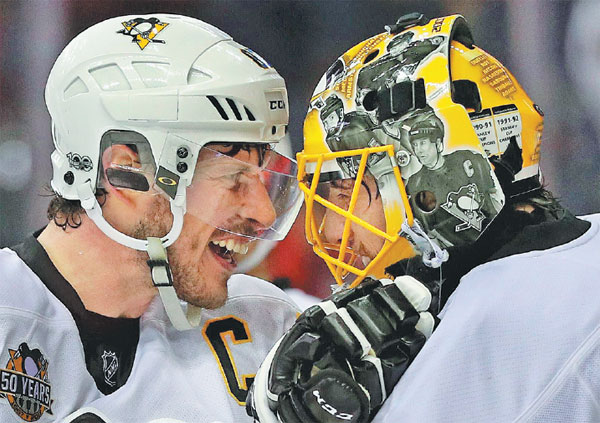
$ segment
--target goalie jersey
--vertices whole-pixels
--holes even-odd
[[[375,423],[390,422],[591,422],[600,422],[600,305],[600,214],[584,217],[587,222],[572,218],[561,222],[545,223],[529,232],[529,251],[500,258],[478,266],[465,275],[442,311],[440,324],[406,372],[374,420]]]
[[[195,330],[180,332],[172,327],[159,299],[155,300],[140,319],[110,318],[86,310],[74,290],[56,270],[38,242],[32,237],[14,250],[6,249],[0,251],[0,397],[0,421],[4,423],[15,422],[83,421],[146,422],[164,418],[188,422],[249,421],[244,409],[246,393],[256,371],[272,345],[296,319],[297,308],[282,291],[269,283],[246,275],[234,275],[228,282],[229,295],[227,303],[219,309],[203,311],[202,323]],[[86,408],[103,419],[89,419],[91,414],[76,411]]]

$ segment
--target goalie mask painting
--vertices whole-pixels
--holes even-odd
[[[386,32],[366,40],[350,49],[332,65],[322,78],[313,94],[304,127],[304,150],[298,154],[300,187],[304,191],[307,209],[306,235],[316,254],[324,259],[340,285],[347,274],[356,274],[355,280],[345,285],[355,286],[366,276],[383,277],[385,268],[401,259],[420,254],[428,266],[433,262],[431,254],[439,255],[433,267],[439,266],[443,260],[440,250],[475,242],[505,205],[505,194],[496,176],[491,160],[501,157],[511,143],[523,155],[522,167],[513,179],[537,178],[539,156],[533,154],[541,134],[542,118],[512,75],[494,58],[474,45],[464,19],[456,15],[409,25],[394,25]],[[363,219],[355,210],[361,185],[367,189],[370,204],[381,201],[385,223],[378,225]],[[378,236],[382,245],[375,257],[367,257],[352,247],[352,230],[359,227]],[[333,218],[343,219],[343,236],[333,240],[324,238],[325,228]],[[331,195],[342,186],[347,187],[344,201]],[[375,183],[370,189],[369,180]]]

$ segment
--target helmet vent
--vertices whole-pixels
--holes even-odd
[[[430,191],[425,190],[418,192],[415,196],[415,202],[418,208],[424,212],[427,213],[431,212],[435,210],[437,206],[437,199],[434,193]]]
[[[226,98],[226,100],[228,104],[233,112],[237,120],[240,121],[242,120],[242,117],[239,110],[237,106],[233,100],[229,98]]]
[[[103,91],[116,91],[131,90],[131,87],[125,75],[118,65],[114,64],[110,64],[89,70],[90,74]]]
[[[363,62],[363,64],[366,64],[372,61],[372,60],[376,58],[379,53],[379,50],[375,50],[366,56]]]
[[[82,80],[78,76],[68,85],[64,92],[64,100],[67,100],[79,94],[83,94],[89,92],[88,88]]]
[[[187,81],[188,85],[196,84],[205,82],[211,80],[212,78],[210,75],[197,69],[193,68],[191,68],[188,74]]]
[[[251,121],[255,121],[256,119],[249,109],[246,107],[244,107],[244,108],[249,120]]]
[[[238,103],[231,98],[226,97],[224,98],[218,98],[214,96],[207,96],[208,99],[223,120],[232,120],[234,119],[240,121],[246,120],[246,118],[242,115],[241,110],[244,110],[249,121],[254,121],[257,119],[255,117],[247,107],[243,105]],[[228,104],[225,107],[223,100]],[[227,109],[232,110],[228,114]]]
[[[167,86],[168,78],[169,64],[161,62],[133,62],[132,64],[134,68],[147,88],[154,88]]]
[[[223,120],[229,120],[229,118],[227,114],[217,99],[213,96],[207,96],[207,97],[213,106],[217,111]]]
[[[371,111],[376,110],[378,106],[377,91],[370,91],[364,96],[363,101],[363,106],[367,111]]]

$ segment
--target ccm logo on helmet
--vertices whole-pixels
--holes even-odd
[[[283,100],[272,100],[268,102],[271,110],[285,109],[285,104]]]
[[[321,407],[321,408],[330,414],[339,419],[346,420],[350,421],[353,417],[353,414],[339,412],[336,408],[329,404],[320,396],[320,393],[317,389],[312,392],[316,398],[317,402]]]

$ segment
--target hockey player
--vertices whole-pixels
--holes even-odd
[[[369,104],[380,120],[397,119],[405,133],[426,131],[414,123],[414,116],[434,112],[444,127],[440,158],[464,151],[462,160],[445,160],[445,166],[452,165],[460,188],[443,191],[454,177],[427,178],[430,189],[410,182],[420,172],[408,166],[416,155],[424,169],[432,163],[414,146],[407,152],[400,143],[386,142],[365,129],[369,136],[342,132],[332,143],[316,107],[310,108],[305,123],[304,150],[298,156],[300,186],[306,199],[306,234],[316,253],[326,261],[337,281],[352,289],[335,294],[338,301],[306,312],[270,354],[259,371],[253,392],[254,414],[261,421],[320,421],[367,421],[402,422],[596,422],[600,417],[597,362],[600,355],[600,308],[597,304],[600,242],[600,214],[578,219],[565,210],[540,183],[539,156],[543,114],[502,64],[474,44],[465,20],[458,15],[429,20],[418,14],[406,15],[384,32],[357,45],[336,61],[346,64],[332,85],[324,75],[314,94],[310,105],[325,104],[330,95],[343,98],[346,115],[361,112],[365,103],[357,102],[356,78],[365,62],[376,63],[390,41],[410,30],[417,39],[444,36],[441,48],[418,65],[410,77],[394,85],[374,87]],[[393,367],[394,350],[380,346],[384,334],[388,340],[407,336],[398,314],[390,313],[376,284],[390,286],[390,282],[374,282],[369,276],[395,278],[395,284],[410,274],[425,284],[433,295],[430,311],[437,314],[438,299],[442,307],[440,323],[417,356],[417,348],[401,348],[408,359],[416,358],[400,379],[406,360]],[[484,218],[481,212],[488,201],[483,192],[493,195],[498,206],[489,208]],[[441,217],[425,226],[419,220],[421,215],[436,212]],[[363,305],[369,303],[376,308],[366,320]],[[367,378],[366,361],[380,369]],[[353,298],[360,291],[372,291],[357,304]],[[477,169],[463,158],[478,155]],[[439,241],[443,239],[457,240],[445,250]],[[333,331],[329,315],[340,316]],[[348,334],[344,339],[334,334],[343,330]],[[490,178],[480,178],[484,169]],[[362,348],[348,348],[357,342]]]
[[[48,209],[49,225],[17,247],[0,251],[0,422],[26,421],[145,422],[161,418],[194,421],[247,421],[243,405],[257,368],[275,340],[296,318],[296,308],[275,286],[244,275],[231,276],[239,257],[255,239],[280,239],[287,233],[301,205],[294,162],[278,154],[270,147],[284,136],[288,121],[287,94],[284,81],[266,61],[219,30],[198,20],[178,15],[157,14],[113,18],[92,26],[73,39],[58,58],[47,81],[46,100],[51,117],[54,144],[52,188],[56,194]]]

